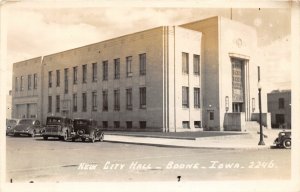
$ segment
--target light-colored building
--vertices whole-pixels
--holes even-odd
[[[112,129],[159,131],[182,131],[189,130],[193,131],[202,130],[243,130],[247,121],[251,121],[258,110],[257,103],[257,67],[255,59],[256,45],[256,31],[252,28],[243,24],[221,17],[214,17],[178,26],[163,26],[123,36],[78,48],[13,64],[13,91],[14,117],[31,116],[35,115],[44,122],[48,115],[59,115],[74,118],[92,118],[97,120],[99,126]],[[29,83],[36,73],[37,87],[29,90]]]
[[[268,112],[271,113],[271,122],[272,128],[284,128],[291,129],[291,90],[275,90],[270,93],[267,94],[268,108]]]
[[[6,117],[7,119],[11,119],[12,115],[12,91],[10,90],[8,95],[6,95]]]

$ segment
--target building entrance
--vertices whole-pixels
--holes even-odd
[[[232,112],[243,112],[245,111],[244,106],[244,102],[245,98],[244,93],[244,79],[245,79],[244,67],[245,63],[243,59],[233,58],[231,58],[232,66]]]
[[[243,103],[233,103],[232,106],[232,111],[235,112],[239,112],[237,113],[241,112],[244,112],[243,105]]]

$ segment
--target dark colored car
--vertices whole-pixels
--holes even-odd
[[[70,118],[55,116],[48,116],[46,122],[46,126],[42,131],[42,135],[44,140],[47,140],[49,136],[50,137],[57,137],[62,140],[67,141],[70,137],[73,130],[73,123],[71,119]]]
[[[12,134],[14,136],[25,135],[29,136],[34,137],[41,134],[42,127],[39,120],[33,119],[21,119],[17,125],[11,130],[9,134]]]
[[[18,124],[20,120],[21,119],[6,119],[6,135],[12,134],[12,131],[17,124],[18,126]]]
[[[283,132],[279,132],[278,136],[275,140],[274,143],[277,147],[283,147],[288,149],[291,148],[291,131],[281,131]]]
[[[79,138],[83,141],[90,140],[91,142],[95,142],[96,140],[103,141],[104,135],[104,133],[98,128],[97,127],[97,123],[95,120],[89,119],[74,119],[73,122],[74,131],[72,134],[72,141],[74,141]]]

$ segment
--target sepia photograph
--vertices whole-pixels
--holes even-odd
[[[294,75],[295,63],[299,57],[293,53],[295,42],[300,42],[293,30],[299,31],[299,23],[295,26],[295,15],[299,14],[299,1],[267,1],[263,3],[228,1],[218,4],[211,4],[206,1],[161,1],[136,1],[130,2],[110,1],[34,1],[8,0],[1,2],[1,81],[2,105],[6,106],[1,115],[4,127],[1,131],[1,188],[5,191],[75,191],[83,190],[124,191],[141,191],[300,191],[300,185],[295,183],[299,174],[299,163],[299,136],[297,114],[299,88],[293,89],[299,85]]]

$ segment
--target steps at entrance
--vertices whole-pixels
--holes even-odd
[[[260,133],[260,126],[258,122],[254,121],[246,121],[245,126],[248,133],[255,137],[259,137]],[[262,128],[263,128],[264,139],[272,140],[276,138],[277,137],[280,130],[277,130],[269,129],[263,126]]]

